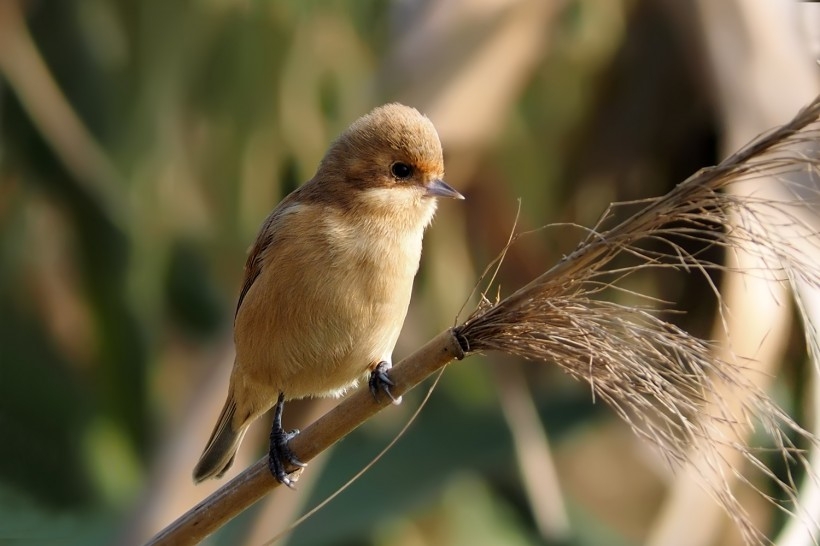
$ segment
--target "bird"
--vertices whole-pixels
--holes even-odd
[[[283,485],[294,487],[286,468],[305,466],[287,446],[298,430],[286,432],[281,425],[285,401],[310,397],[339,397],[366,378],[374,397],[383,392],[390,397],[392,354],[405,319],[421,257],[423,233],[434,217],[438,198],[465,199],[444,180],[443,151],[434,123],[416,109],[395,102],[378,107],[355,121],[331,143],[312,178],[284,198],[265,219],[248,256],[234,318],[235,357],[227,397],[219,418],[193,473],[194,482],[221,477],[232,465],[238,448],[251,423],[275,406],[271,430],[268,465],[272,476]]]

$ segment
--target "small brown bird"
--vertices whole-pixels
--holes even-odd
[[[292,486],[285,469],[290,464],[303,467],[286,445],[298,431],[286,433],[280,423],[285,400],[316,396],[340,396],[370,372],[370,387],[375,397],[380,389],[389,395],[391,356],[404,321],[420,259],[423,233],[436,211],[436,197],[463,199],[462,195],[442,181],[444,171],[441,145],[433,123],[415,109],[395,103],[380,107],[356,121],[331,145],[312,179],[285,198],[264,221],[245,266],[244,280],[235,315],[236,356],[225,406],[193,474],[195,482],[222,476],[231,465],[237,449],[251,422],[276,405],[271,435],[269,466],[276,480]]]

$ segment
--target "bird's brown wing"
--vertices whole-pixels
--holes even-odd
[[[247,258],[244,270],[244,278],[235,313],[235,319],[244,299],[251,287],[262,271],[265,257],[268,253],[274,250],[281,231],[285,227],[282,225],[287,215],[295,213],[297,209],[293,206],[297,201],[294,197],[298,190],[288,196],[271,212],[262,225],[256,240]]]
[[[244,278],[242,288],[238,300],[235,313],[235,319],[238,314],[240,308],[247,293],[261,272],[262,270],[263,252],[273,242],[274,236],[269,229],[270,221],[273,215],[271,215],[265,223],[257,239],[248,256],[244,269]]]

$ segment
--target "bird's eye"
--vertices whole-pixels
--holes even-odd
[[[391,167],[391,172],[396,178],[401,179],[405,179],[411,176],[412,172],[412,168],[405,163],[401,162],[395,162]]]

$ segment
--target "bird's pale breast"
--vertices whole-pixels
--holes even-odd
[[[251,412],[265,411],[281,391],[289,398],[340,394],[366,373],[369,367],[383,359],[389,359],[404,321],[419,260],[424,224],[419,224],[417,229],[373,229],[359,223],[356,218],[325,210],[319,215],[308,210],[288,215],[277,229],[277,241],[266,260],[261,274],[251,287],[236,317],[235,332],[237,359],[234,371],[235,388],[246,391],[235,398],[253,400]]]

